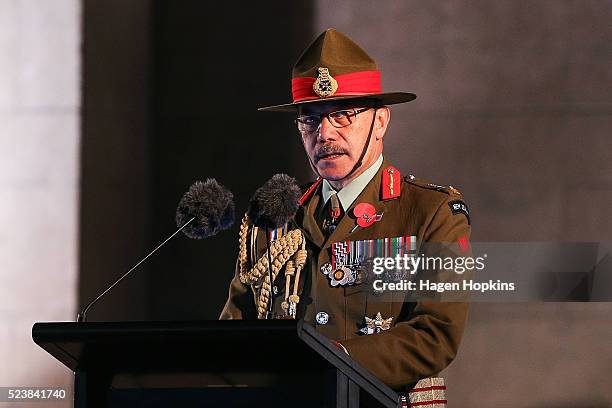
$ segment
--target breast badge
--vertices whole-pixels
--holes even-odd
[[[389,329],[392,323],[393,317],[388,318],[384,319],[379,311],[374,318],[370,318],[365,315],[365,323],[364,327],[360,329],[361,333],[368,335],[372,334],[376,334]]]

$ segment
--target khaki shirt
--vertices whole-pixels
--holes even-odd
[[[464,302],[404,301],[402,292],[388,291],[381,296],[374,294],[371,283],[343,287],[330,285],[329,277],[321,272],[321,267],[331,261],[331,243],[348,240],[353,241],[390,237],[415,236],[418,243],[437,242],[451,243],[469,239],[471,228],[466,214],[452,211],[451,203],[463,199],[457,190],[420,181],[411,176],[401,177],[400,194],[396,197],[383,200],[382,192],[389,187],[383,184],[383,174],[391,166],[385,160],[376,174],[340,219],[334,232],[326,239],[316,219],[321,198],[321,183],[298,210],[292,227],[302,229],[307,241],[308,256],[300,284],[300,302],[298,306],[298,317],[315,326],[318,331],[329,338],[341,342],[355,360],[392,388],[403,390],[411,388],[418,380],[436,375],[454,359],[461,339],[468,311],[468,304]],[[219,319],[255,319],[257,315],[252,288],[239,282],[238,268],[229,288],[229,296]],[[371,203],[378,213],[383,212],[383,218],[366,228],[354,229],[356,222],[351,210],[359,203]],[[365,335],[359,331],[364,325],[365,317],[374,318],[378,312],[384,319],[393,318],[391,328],[376,334]],[[284,279],[280,273],[275,284],[280,291],[275,297],[274,314],[282,314],[281,303],[283,299]],[[265,236],[260,232],[255,243],[255,252],[259,258],[266,252]],[[316,317],[318,312],[325,312],[328,317],[326,324],[318,324]]]

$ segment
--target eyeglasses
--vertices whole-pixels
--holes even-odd
[[[298,129],[303,135],[311,134],[317,131],[322,123],[323,117],[326,117],[334,127],[339,128],[347,127],[353,123],[353,119],[359,114],[371,109],[371,107],[364,107],[366,108],[356,109],[355,108],[339,110],[325,114],[315,115],[299,115],[295,121]]]

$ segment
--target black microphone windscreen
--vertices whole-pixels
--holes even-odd
[[[189,238],[200,239],[216,235],[219,231],[227,229],[233,224],[235,217],[235,210],[232,193],[214,179],[208,179],[203,182],[199,181],[195,182],[180,200],[176,213],[176,222],[178,227],[182,227],[186,223],[192,218],[196,218],[182,230]]]
[[[276,174],[254,193],[249,205],[248,215],[253,224],[261,228],[272,229],[280,227],[292,219],[297,211],[301,194],[300,188],[297,184],[295,179],[285,174]]]

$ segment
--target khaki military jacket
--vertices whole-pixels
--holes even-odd
[[[419,380],[436,375],[448,365],[456,356],[468,313],[468,304],[464,302],[415,301],[404,302],[402,291],[376,295],[367,280],[362,284],[347,286],[331,286],[329,277],[320,271],[329,262],[332,255],[331,247],[334,242],[378,239],[387,237],[416,236],[417,242],[455,242],[469,239],[471,229],[467,212],[453,211],[453,205],[463,199],[457,190],[420,181],[410,175],[395,179],[394,194],[389,198],[389,177],[384,176],[391,166],[385,160],[377,173],[338,222],[335,231],[326,239],[316,218],[320,213],[321,183],[314,189],[297,212],[293,226],[301,229],[307,240],[308,259],[300,284],[301,292],[297,318],[303,318],[324,335],[343,344],[352,358],[394,389],[403,390],[410,389]],[[240,282],[237,271],[230,285],[229,296],[221,314],[220,319],[256,319],[257,315],[252,288]],[[378,213],[383,213],[382,219],[365,228],[355,228],[356,222],[352,210],[358,203],[371,203]],[[392,318],[391,327],[378,333],[366,335],[361,332],[366,317],[374,318],[379,312],[384,319]],[[275,285],[280,291],[275,297],[275,314],[282,315],[281,305],[284,284],[281,275]],[[265,237],[262,232],[255,243],[255,256],[260,257],[266,252]],[[327,319],[316,318],[323,311]]]

